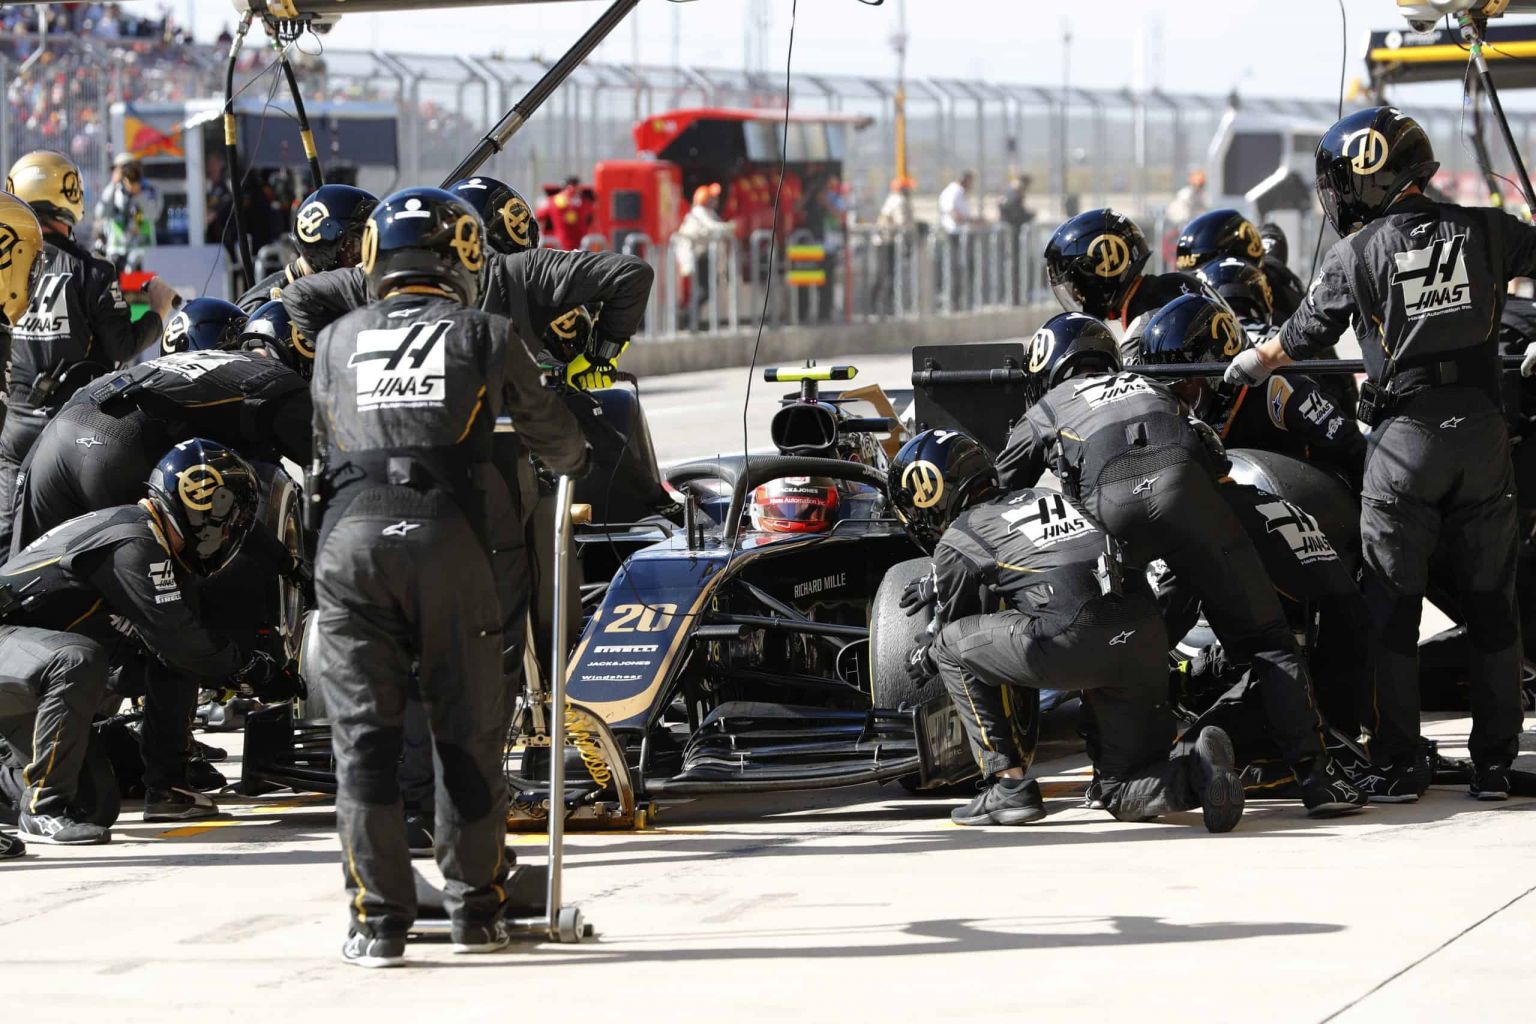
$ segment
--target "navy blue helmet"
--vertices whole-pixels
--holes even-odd
[[[164,354],[192,351],[229,350],[238,348],[241,330],[247,322],[247,314],[236,305],[222,299],[203,297],[185,303],[170,319],[164,328],[161,347]]]
[[[159,462],[150,475],[148,488],[150,503],[157,513],[160,526],[176,536],[168,539],[180,562],[206,577],[216,572],[236,556],[256,518],[261,489],[253,468],[237,453],[212,441],[196,438],[176,444]]]

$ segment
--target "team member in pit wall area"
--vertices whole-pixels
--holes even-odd
[[[48,256],[27,314],[14,324],[10,354],[8,410],[0,437],[0,552],[10,551],[16,480],[21,464],[47,423],[78,387],[132,357],[160,338],[177,295],[160,278],[151,278],[148,286],[151,311],[134,323],[112,264],[97,258],[75,242],[71,234],[85,211],[80,169],[61,153],[42,150],[23,155],[10,169],[6,188],[32,207],[43,227]]]
[[[368,217],[378,204],[378,198],[370,192],[348,185],[333,184],[321,186],[300,204],[293,234],[300,256],[288,265],[264,278],[240,297],[236,304],[248,314],[264,304],[280,297],[281,289],[303,277],[336,269],[356,266],[361,257],[361,240]]]
[[[389,197],[374,211],[365,234],[362,270],[377,301],[336,321],[317,338],[315,370],[317,483],[326,502],[316,569],[319,629],[313,655],[331,714],[338,783],[338,821],[352,922],[342,953],[348,963],[369,967],[400,966],[417,907],[398,777],[407,692],[415,685],[427,707],[438,762],[435,849],[444,874],[455,952],[476,953],[500,950],[510,941],[503,914],[506,789],[501,760],[511,707],[502,664],[502,617],[486,524],[513,515],[506,481],[490,462],[493,424],[505,404],[523,441],[554,473],[583,473],[589,454],[574,418],[542,384],[538,367],[506,320],[475,310],[485,257],[480,218],[471,206],[439,189],[409,189]]]
[[[984,449],[965,433],[926,431],[904,445],[888,469],[892,504],[916,545],[933,555],[933,574],[910,583],[901,601],[910,613],[932,604],[933,620],[909,658],[910,673],[920,686],[935,673],[942,678],[979,759],[987,789],[951,817],[958,825],[1020,825],[1046,816],[1038,783],[1026,779],[1000,691],[1008,683],[1042,689],[1080,690],[1098,725],[1091,751],[1104,808],[1121,821],[1141,821],[1200,806],[1209,832],[1234,829],[1244,809],[1243,785],[1234,770],[1231,742],[1219,727],[1205,728],[1187,751],[1169,755],[1176,724],[1167,702],[1166,633],[1143,574],[1123,572],[1112,541],[1080,508],[1059,493],[1031,487],[1007,494],[998,487],[996,469]],[[982,615],[1001,601],[1006,610]]]
[[[72,817],[71,807],[91,720],[106,693],[109,668],[139,657],[140,643],[155,657],[146,674],[148,693],[140,739],[144,765],[144,821],[184,821],[215,816],[219,808],[206,796],[188,789],[186,776],[198,679],[229,680],[232,686],[260,692],[282,673],[266,652],[245,653],[212,635],[202,623],[197,579],[211,575],[237,554],[255,518],[260,487],[253,471],[238,455],[214,443],[194,438],[171,449],[149,475],[148,497],[138,503],[99,510],[61,525],[0,566],[0,699],[33,693],[35,717],[19,729],[16,717],[4,718],[6,740],[29,760],[18,799],[20,833],[29,840],[56,845],[89,845],[108,841],[107,830]]]
[[[1419,731],[1418,635],[1430,559],[1438,544],[1447,547],[1470,639],[1472,796],[1504,800],[1523,722],[1520,680],[1520,631],[1515,599],[1517,513],[1509,436],[1500,405],[1499,330],[1508,279],[1536,275],[1536,230],[1499,211],[1434,202],[1420,191],[1439,167],[1426,133],[1412,118],[1389,106],[1352,112],[1327,131],[1317,149],[1317,192],[1330,221],[1343,237],[1329,250],[1303,305],[1272,340],[1238,355],[1227,371],[1228,382],[1257,386],[1277,367],[1308,356],[1353,326],[1368,370],[1357,416],[1372,429],[1362,497],[1363,584],[1373,624],[1381,730],[1373,744],[1394,777],[1411,776]],[[1536,370],[1536,346],[1531,346],[1522,372]]]
[[[0,191],[0,341],[8,350],[11,326],[23,316],[31,300],[32,288],[41,275],[46,258],[42,228],[31,208],[16,197]],[[15,681],[0,676],[0,705],[12,709],[34,705],[37,695],[29,690],[23,694]],[[0,861],[22,856],[26,849],[23,840],[0,833]]]
[[[1139,569],[1159,557],[1198,594],[1212,627],[1232,658],[1254,665],[1270,725],[1301,786],[1308,814],[1318,816],[1352,812],[1367,802],[1325,752],[1322,723],[1313,700],[1308,672],[1259,555],[1216,486],[1228,467],[1224,450],[1208,427],[1191,419],[1179,398],[1161,384],[1121,370],[1114,337],[1103,323],[1081,314],[1061,314],[1046,323],[1031,342],[1025,387],[1029,409],[1014,429],[998,462],[1001,486],[1012,491],[1033,486],[1049,467],[1064,489],[1125,547],[1127,564]]]

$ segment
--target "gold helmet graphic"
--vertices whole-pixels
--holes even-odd
[[[37,150],[23,156],[12,165],[6,180],[6,189],[31,206],[41,219],[56,219],[72,227],[84,216],[84,198],[83,181],[78,166],[63,154],[49,150]]]
[[[0,192],[0,318],[5,326],[15,325],[28,307],[33,289],[44,264],[42,230],[37,217],[29,206],[11,194]]]

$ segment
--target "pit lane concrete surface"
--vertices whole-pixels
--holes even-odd
[[[10,1017],[128,1021],[366,1020],[817,1021],[1049,1020],[1380,1021],[1526,1019],[1536,927],[1536,799],[1480,804],[1455,788],[1436,788],[1418,805],[1378,806],[1352,818],[1310,823],[1293,803],[1254,804],[1234,834],[1207,836],[1194,813],[1134,826],[1077,806],[1087,770],[1069,713],[1053,714],[1038,767],[1051,815],[1027,828],[960,829],[947,821],[960,798],[916,799],[895,786],[702,800],[666,807],[649,831],[571,837],[565,888],[600,933],[588,944],[521,946],[502,956],[460,957],[438,942],[411,945],[409,970],[364,973],[339,961],[346,911],[331,802],[313,794],[224,799],[231,818],[181,827],[144,824],[130,802],[108,848],[36,848],[23,860],[0,863],[0,941]],[[655,380],[644,391],[663,460],[737,447],[744,374],[724,371]],[[1469,721],[1449,716],[1426,727],[1448,754],[1461,756]],[[901,384],[907,361],[860,358],[861,380]],[[757,380],[749,422],[761,431],[783,386]],[[201,737],[232,752],[224,772],[238,777],[238,734]],[[542,860],[542,836],[512,837],[523,862]]]

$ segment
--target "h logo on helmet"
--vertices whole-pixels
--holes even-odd
[[[1056,341],[1053,332],[1043,327],[1035,333],[1031,340],[1028,355],[1027,370],[1032,373],[1038,373],[1047,365],[1054,351]]]
[[[1258,230],[1252,222],[1245,220],[1239,225],[1238,232],[1239,240],[1246,243],[1248,257],[1257,260],[1264,256],[1263,242]]]
[[[325,222],[331,215],[324,203],[315,200],[302,208],[296,219],[296,227],[299,240],[308,243],[316,243],[322,239],[322,228]]]
[[[377,225],[371,218],[366,224],[362,241],[360,266],[365,275],[371,275],[376,262],[379,242]]]
[[[574,308],[551,321],[548,327],[560,338],[568,341],[576,338],[578,320],[580,313],[579,309]]]
[[[1342,151],[1345,156],[1349,157],[1352,170],[1358,175],[1368,175],[1374,173],[1383,167],[1389,155],[1389,148],[1385,135],[1373,128],[1366,128],[1347,136],[1344,141]]]
[[[174,316],[166,328],[162,340],[162,350],[168,353],[173,353],[179,350],[179,344],[188,334],[190,327],[190,319],[184,311]]]
[[[13,227],[7,224],[0,223],[0,270],[9,269],[13,264],[15,250],[20,242],[20,237]]]
[[[1119,276],[1126,268],[1130,261],[1129,245],[1117,235],[1106,233],[1094,239],[1089,245],[1087,251],[1088,255],[1096,260],[1093,271],[1098,277],[1111,278]]]
[[[529,236],[528,229],[531,213],[526,204],[518,196],[513,196],[501,207],[500,214],[507,233],[514,243],[524,246],[529,245]]]
[[[68,170],[63,174],[61,186],[61,195],[71,204],[83,202],[83,191],[79,175],[73,170]]]
[[[215,494],[224,483],[223,475],[213,466],[206,464],[198,464],[178,474],[177,491],[182,502],[187,508],[197,511],[210,511],[213,507]]]
[[[460,217],[455,225],[453,237],[450,242],[466,269],[473,273],[478,273],[483,265],[483,252],[481,243],[479,222],[476,217],[467,214]]]
[[[1212,319],[1210,327],[1211,336],[1221,346],[1221,354],[1228,359],[1235,357],[1243,348],[1243,336],[1232,314],[1223,310],[1217,312]]]
[[[914,462],[904,470],[901,479],[901,486],[911,492],[914,506],[920,509],[926,509],[936,505],[944,493],[944,480],[941,472],[935,464],[925,460]]]

